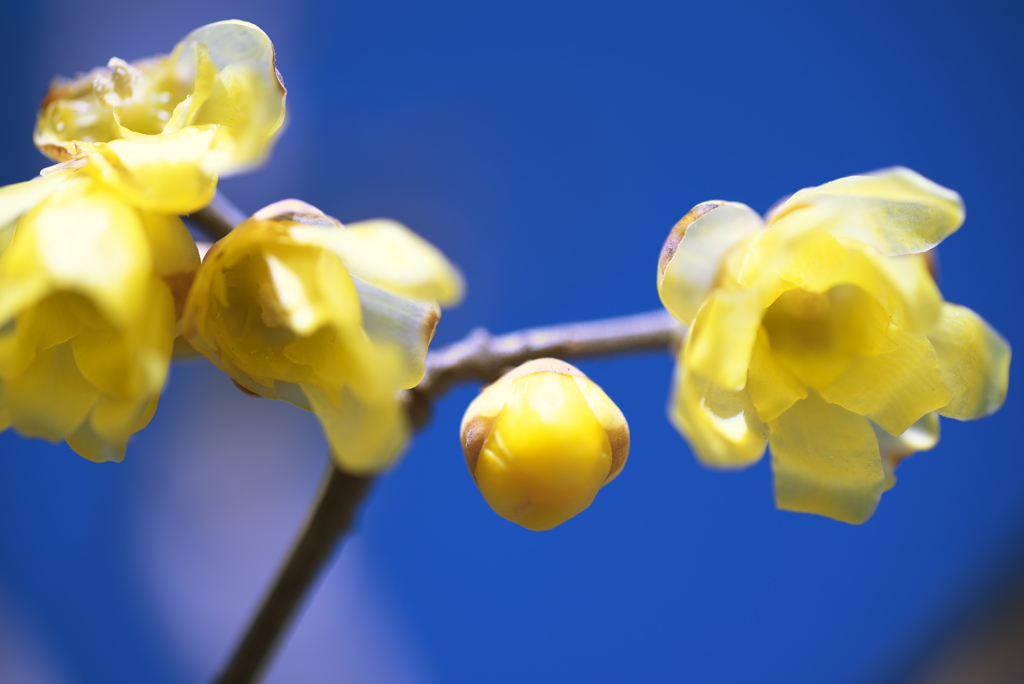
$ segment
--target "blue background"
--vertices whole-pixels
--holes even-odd
[[[465,272],[470,292],[463,306],[445,314],[434,344],[454,341],[479,324],[496,331],[655,309],[655,263],[671,224],[697,203],[714,198],[742,201],[761,211],[798,188],[889,165],[904,164],[964,195],[968,220],[940,249],[944,296],[975,309],[1018,347],[1023,334],[1020,313],[1024,4],[1004,2],[445,2],[271,2],[83,3],[2,1],[0,45],[5,105],[0,109],[0,183],[25,181],[46,163],[30,144],[35,109],[51,77],[168,50],[190,30],[208,21],[240,17],[260,24],[273,37],[288,90],[289,124],[268,167],[221,184],[228,195],[250,212],[278,198],[297,196],[346,221],[386,215],[401,220],[440,246]],[[633,439],[629,465],[586,513],[548,534],[529,533],[493,515],[470,482],[458,445],[457,422],[477,388],[461,388],[439,403],[432,423],[397,470],[380,481],[362,515],[360,532],[342,552],[269,676],[279,682],[896,682],[915,677],[974,610],[1024,573],[1024,463],[1019,446],[1021,365],[1012,368],[1010,395],[1001,413],[977,423],[944,422],[940,446],[905,463],[874,518],[861,527],[774,510],[768,462],[732,475],[703,470],[664,418],[672,361],[666,354],[579,364],[616,400],[630,421]],[[223,659],[297,529],[327,459],[316,423],[291,406],[244,397],[210,367],[175,364],[160,411],[120,465],[93,466],[62,446],[0,434],[0,680],[42,682],[181,682],[208,679]]]

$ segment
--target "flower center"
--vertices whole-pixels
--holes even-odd
[[[838,379],[858,357],[877,354],[892,348],[886,334],[889,326],[889,316],[873,297],[856,285],[842,284],[834,287],[825,292],[813,292],[798,288],[783,293],[766,311],[762,324],[768,335],[773,354],[800,380],[811,387],[822,389]]]

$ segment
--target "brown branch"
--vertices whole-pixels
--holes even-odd
[[[233,228],[248,217],[222,193],[217,192],[208,206],[186,217],[211,238],[215,241],[230,233]]]
[[[288,555],[287,560],[236,648],[229,662],[217,681],[222,684],[252,682],[260,675],[275,647],[311,587],[329,560],[338,542],[353,525],[358,507],[371,488],[373,478],[348,475],[336,468],[332,462],[328,467],[315,505],[311,510],[301,533]]]

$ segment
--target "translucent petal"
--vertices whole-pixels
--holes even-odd
[[[459,272],[437,248],[400,223],[384,218],[348,224],[345,229],[332,236],[331,247],[341,258],[352,275],[382,288],[411,299],[437,302],[444,306],[453,306],[461,300],[464,290],[463,278]]]
[[[268,283],[260,283],[260,303],[264,307],[263,320],[269,325],[284,326],[299,335],[309,335],[325,324],[332,324],[342,327],[358,327],[361,321],[356,290],[349,275],[338,258],[325,251],[302,246],[269,245],[261,252],[267,266]],[[272,292],[263,293],[266,288]]]
[[[436,305],[404,298],[357,278],[353,278],[362,310],[363,328],[376,344],[391,347],[397,354],[394,365],[396,388],[410,388],[419,383],[423,376],[427,351],[440,317],[440,311]]]
[[[932,275],[925,254],[909,254],[887,258],[875,259],[874,263],[883,273],[887,282],[902,303],[902,307],[897,308],[890,303],[885,307],[893,313],[894,322],[913,332],[925,332],[931,330],[936,324],[941,314],[943,299]],[[871,292],[879,302],[887,302],[889,293],[880,288]]]
[[[684,348],[685,362],[693,371],[702,375],[718,386],[735,391],[743,389],[747,382],[747,373],[753,348],[764,312],[758,294],[745,290],[718,289],[713,292],[710,298],[698,313]]]
[[[155,271],[164,281],[170,290],[175,302],[175,317],[178,321],[182,316],[189,289],[201,262],[197,246],[181,219],[177,216],[147,212],[140,212],[140,217],[146,238],[149,243]]]
[[[11,423],[10,413],[7,404],[5,385],[4,379],[0,375],[0,432],[4,431],[10,427]]]
[[[977,314],[968,308],[953,304],[944,304],[938,328],[928,336],[937,354],[942,380],[949,392],[949,403],[937,410],[941,415],[962,420],[974,419],[989,415],[1001,407],[1006,397],[1011,352],[1009,344]]]
[[[365,475],[379,472],[395,461],[404,450],[409,437],[409,427],[404,409],[395,399],[369,404],[363,402],[346,386],[338,396],[332,397],[322,388],[304,384],[302,388],[321,424],[331,448],[332,457],[341,469],[352,474]]]
[[[6,285],[0,289],[0,321],[47,290],[66,290],[80,293],[97,306],[103,316],[114,323],[128,325],[136,311],[140,310],[140,298],[145,289],[141,284],[150,276],[151,256],[141,227],[138,213],[119,198],[86,177],[78,177],[63,184],[47,199],[19,221],[18,234],[8,248],[0,265],[0,281]]]
[[[892,326],[888,333],[896,347],[891,351],[873,356],[857,358],[844,375],[831,385],[820,390],[821,396],[828,402],[839,405],[857,414],[867,416],[891,434],[900,435],[923,416],[947,404],[950,396],[940,377],[937,355],[926,338]]]
[[[793,286],[814,292],[823,292],[838,285],[847,284],[855,285],[872,296],[898,325],[920,332],[930,329],[937,319],[942,303],[941,296],[922,256],[883,257],[855,242],[837,238],[823,230],[811,230],[791,239],[782,239],[783,232],[770,232],[750,252],[745,262],[744,283],[770,293],[765,296],[777,296],[779,291]],[[767,286],[772,277],[782,281]],[[756,274],[755,269],[761,269],[763,274]]]
[[[166,377],[172,350],[175,324],[171,294],[161,281],[155,279],[145,284],[145,309],[136,313],[132,326],[127,328],[99,327],[85,331],[73,340],[73,349],[76,363],[85,378],[111,398],[123,401],[138,401],[160,391]]]
[[[285,118],[285,90],[275,66],[274,48],[265,33],[254,25],[239,21],[224,21],[199,28],[177,45],[172,55],[129,63],[114,57],[106,66],[72,80],[57,80],[41,105],[34,136],[37,146],[50,157],[62,161],[79,157],[106,143],[181,133],[191,128],[209,127],[216,141],[204,157],[210,172],[235,173],[251,167],[264,160]],[[113,174],[130,175],[131,165],[124,169],[105,170]]]
[[[612,451],[612,459],[611,468],[606,480],[606,484],[616,477],[622,470],[628,457],[630,438],[627,421],[619,408],[597,384],[581,374],[572,378],[580,390],[598,421],[607,434]]]
[[[760,420],[767,422],[774,420],[798,401],[807,397],[808,393],[807,388],[782,364],[774,357],[767,334],[762,327],[759,331],[752,355],[749,372],[748,385],[749,394],[756,408]]]
[[[706,466],[720,468],[742,468],[757,462],[763,455],[768,439],[768,428],[758,417],[756,409],[747,390],[733,391],[721,388],[679,363],[677,367],[669,415],[670,420],[689,442],[696,457]]]
[[[95,407],[89,421],[94,430],[106,439],[116,443],[127,440],[128,436],[141,430],[148,425],[156,411],[160,396],[158,392],[148,396],[142,396],[129,401],[120,401],[104,397]]]
[[[200,61],[196,47],[201,44],[206,46],[209,59],[218,69],[217,79],[210,93],[191,116],[190,125],[218,124],[219,128],[216,167],[225,175],[235,174],[259,164],[266,156],[285,119],[285,89],[276,65],[276,58],[272,42],[260,28],[248,22],[229,20],[206,25],[189,34],[176,48],[176,68],[182,81],[194,80]]]
[[[846,522],[857,524],[864,522],[873,514],[885,485],[885,476],[874,431],[869,420],[823,400],[813,393],[770,423],[771,435],[772,467],[774,472],[776,504],[780,509],[818,514]]]
[[[775,359],[803,384],[818,389],[827,387],[844,375],[856,360],[893,350],[894,344],[887,335],[890,319],[885,310],[860,287],[844,284],[833,287],[826,292],[811,292],[801,289],[791,289],[781,294],[768,309],[763,320],[763,329],[767,334]]]
[[[14,228],[18,218],[41,202],[53,192],[56,186],[64,182],[69,177],[69,172],[58,172],[38,177],[26,182],[0,187],[0,254],[3,254],[13,235]]]
[[[151,136],[139,136],[91,146],[87,149],[84,170],[113,188],[137,207],[150,211],[168,214],[187,214],[200,210],[212,200],[218,179],[216,170],[207,159],[216,139],[215,127],[198,127],[192,126],[173,133]]]
[[[878,442],[886,479],[885,484],[886,491],[894,485],[896,481],[894,471],[901,461],[917,452],[930,450],[937,444],[939,437],[939,420],[936,413],[929,413],[917,421],[901,435],[893,436],[883,429],[873,424]]]
[[[846,177],[817,187],[800,190],[772,210],[766,219],[770,225],[796,222],[824,227],[837,234],[847,235],[873,247],[882,253],[891,256],[925,251],[937,245],[964,222],[964,207],[959,195],[906,168],[894,167],[863,175]]]
[[[100,67],[73,79],[56,78],[41,103],[33,135],[34,143],[44,155],[58,162],[68,161],[82,155],[78,143],[87,142],[107,141],[120,137],[118,124],[111,106],[98,91],[105,84],[110,84],[112,89],[115,76],[114,69]]]
[[[658,289],[662,302],[675,318],[685,323],[691,322],[710,294],[718,278],[726,253],[744,240],[764,230],[764,224],[760,216],[742,203],[716,201],[700,204],[677,224],[663,247],[658,272]]]
[[[152,419],[158,404],[159,394],[128,401],[120,401],[107,398],[101,398],[90,415],[75,432],[67,437],[67,442],[76,453],[94,462],[121,462],[124,458],[128,442],[131,435],[143,429]]]
[[[33,362],[25,372],[5,378],[8,409],[12,424],[24,436],[41,437],[54,441],[62,440],[77,429],[85,419],[98,398],[98,391],[83,378],[75,363],[70,343],[65,343],[51,348],[38,350]]]
[[[67,436],[66,442],[79,455],[91,461],[99,463],[106,462],[120,462],[124,459],[127,447],[128,435],[126,434],[115,440],[111,440],[98,434],[89,420],[85,420],[75,432]]]

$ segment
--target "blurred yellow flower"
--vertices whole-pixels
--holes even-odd
[[[658,268],[658,289],[665,307],[691,330],[679,354],[670,417],[705,465],[726,468],[745,467],[759,460],[770,444],[777,505],[782,509],[814,513],[857,524],[872,516],[882,492],[894,484],[893,469],[903,456],[933,447],[938,438],[937,414],[963,420],[989,415],[1002,405],[1007,387],[1010,346],[972,310],[942,301],[924,253],[962,225],[964,214],[960,196],[905,168],[892,168],[801,190],[772,209],[764,220],[744,204],[716,201],[698,205],[674,227],[663,249]]]
[[[94,170],[135,201],[146,198],[152,211],[168,211],[163,204],[189,193],[191,212],[209,203],[219,174],[237,173],[261,163],[268,154],[285,118],[285,89],[276,68],[273,45],[261,28],[243,21],[224,21],[201,27],[182,40],[169,55],[129,63],[114,57],[107,65],[71,80],[57,79],[43,100],[35,130],[35,143],[44,154],[59,162],[88,157]]]
[[[353,474],[371,473],[386,467],[402,450],[410,434],[406,416],[395,392],[415,386],[423,375],[426,352],[439,317],[438,303],[452,304],[462,295],[462,278],[440,252],[400,224],[389,221],[371,221],[344,226],[311,206],[295,200],[285,200],[262,209],[213,246],[200,268],[186,305],[185,336],[194,346],[246,390],[262,396],[286,400],[318,415],[338,466]]]
[[[624,416],[606,394],[575,367],[553,358],[526,362],[483,390],[467,409],[462,421],[461,441],[469,470],[489,506],[502,517],[531,530],[542,531],[556,527],[589,507],[600,489],[620,473],[628,456],[629,430]]]
[[[122,460],[129,436],[144,427],[153,415],[168,368],[177,320],[199,260],[197,247],[178,216],[151,212],[135,205],[84,169],[82,164],[54,166],[37,179],[0,189],[0,430],[13,426],[21,435],[66,441],[77,452],[92,461]]]

